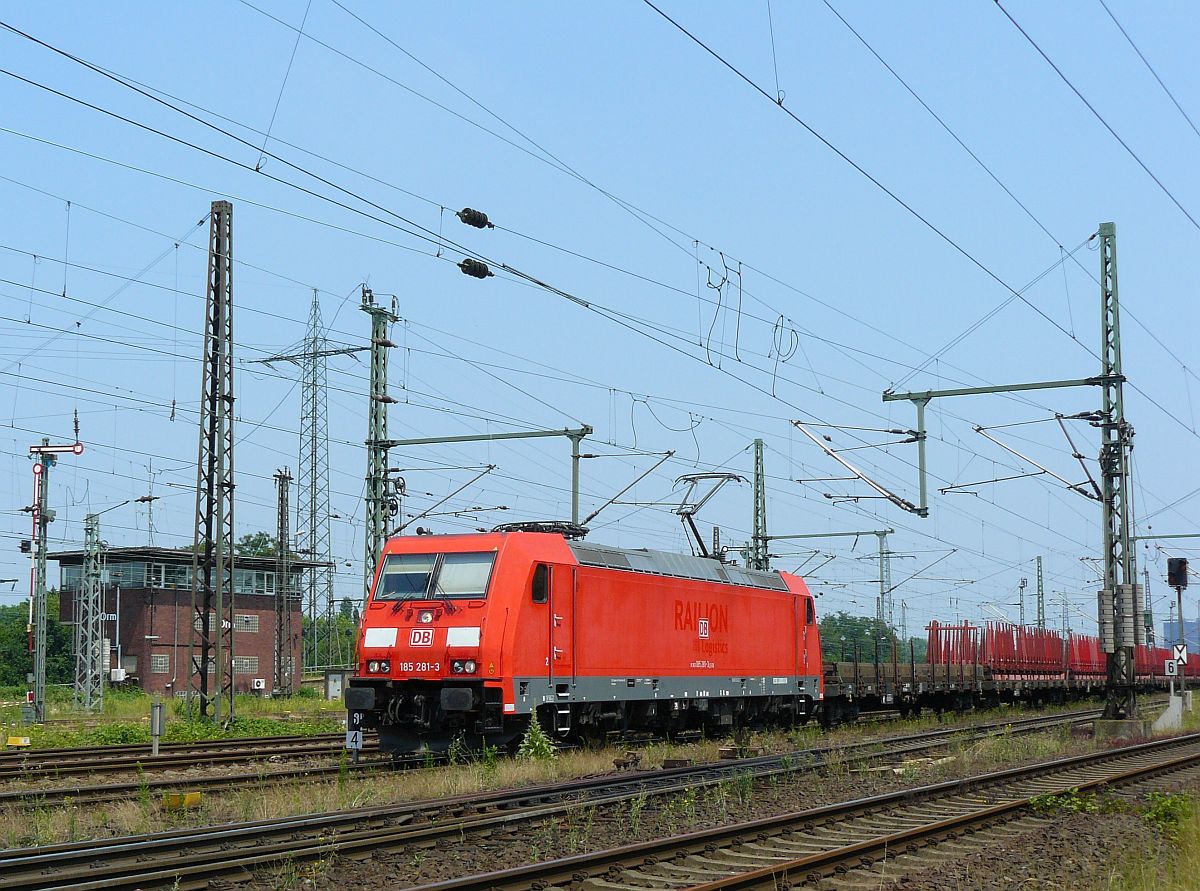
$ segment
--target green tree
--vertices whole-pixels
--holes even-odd
[[[819,624],[823,659],[827,661],[854,661],[856,644],[858,660],[864,662],[872,662],[875,657],[875,637],[880,639],[880,658],[890,662],[891,656],[891,641],[895,639],[897,648],[897,660],[907,662],[909,658],[909,643],[901,639],[897,630],[885,624],[879,624],[874,617],[853,615],[843,611],[823,615]],[[925,661],[927,641],[921,637],[911,637],[914,662]]]
[[[240,537],[235,544],[235,553],[239,556],[275,556],[277,552],[277,540],[275,536],[265,531],[260,531],[253,533],[247,533]]]
[[[328,634],[328,627],[323,615],[315,627],[308,615],[303,618],[303,627],[305,667],[311,669],[323,669],[327,667],[353,666],[359,629],[359,610],[350,598],[343,598],[334,617],[333,635]],[[317,651],[315,661],[312,654],[314,633],[317,633]]]
[[[27,675],[32,671],[32,655],[29,651],[28,624],[28,605],[0,606],[0,686],[25,687]],[[72,682],[74,671],[70,632],[56,617],[59,611],[59,595],[55,589],[48,592],[47,629],[47,684],[68,684]]]

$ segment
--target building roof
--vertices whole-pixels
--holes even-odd
[[[105,557],[108,563],[141,561],[192,564],[193,552],[188,548],[171,548],[151,546],[135,546],[133,547],[109,547],[105,549]],[[250,569],[273,570],[277,568],[278,560],[273,556],[250,556],[236,555],[235,565],[242,568]],[[67,565],[82,564],[86,553],[82,550],[48,552],[47,558]],[[293,556],[289,561],[290,566],[297,569],[307,569],[331,566],[331,563],[303,559]]]

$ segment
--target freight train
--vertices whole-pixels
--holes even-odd
[[[388,540],[361,623],[356,670],[344,693],[351,728],[377,730],[383,752],[443,751],[457,739],[470,746],[513,747],[534,719],[556,738],[592,742],[631,730],[667,734],[689,731],[720,732],[743,726],[788,725],[819,717],[825,724],[854,719],[861,708],[943,709],[1016,699],[1074,697],[1103,684],[1103,660],[1073,666],[1020,662],[1015,648],[1009,660],[1000,629],[930,627],[930,663],[909,665],[893,651],[869,662],[823,664],[814,598],[800,577],[784,572],[756,571],[709,558],[595,544],[561,532],[503,531],[476,534],[399,537]],[[1151,675],[1156,656],[1138,655]]]

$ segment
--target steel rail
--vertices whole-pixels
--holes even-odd
[[[730,777],[749,774],[757,778],[818,768],[831,753],[842,759],[849,748],[860,752],[848,761],[901,756],[940,747],[962,736],[981,738],[1004,726],[1018,733],[1090,720],[1100,712],[1093,711],[953,728],[909,735],[898,740],[874,739],[843,747],[834,746],[725,763],[690,766],[617,777],[599,777],[558,784],[365,809],[249,823],[227,828],[209,828],[0,852],[0,889],[29,887],[114,889],[169,886],[181,889],[205,887],[210,878],[244,875],[247,870],[288,861],[320,858],[335,852],[345,856],[433,841],[510,823],[549,817],[585,803],[592,806],[626,800],[636,795],[665,794],[718,783]]]
[[[344,740],[278,745],[263,744],[230,746],[208,750],[160,752],[157,757],[149,754],[111,755],[101,753],[88,757],[81,755],[60,759],[53,757],[40,757],[36,759],[0,762],[0,781],[30,781],[69,775],[163,770],[183,766],[205,766],[250,761],[260,761],[275,757],[326,757],[344,752]],[[378,750],[378,740],[364,744],[364,751]]]
[[[150,742],[122,744],[55,748],[15,748],[0,750],[0,764],[43,757],[91,758],[109,755],[151,755]],[[259,744],[326,743],[336,743],[344,740],[344,733],[322,733],[321,734],[244,737],[165,743],[160,743],[160,752],[167,753],[183,751],[196,752],[235,746],[246,746]]]
[[[1164,772],[1200,768],[1200,732],[1100,753],[1092,753],[738,824],[520,867],[421,886],[421,891],[505,891],[509,889],[575,887],[686,889],[690,891],[756,888],[773,889],[844,870],[847,861],[877,859],[887,853],[907,853],[907,847],[926,837],[958,832],[1024,809],[1035,795],[1077,788],[1092,789]],[[956,796],[968,801],[971,793],[985,795],[964,812],[947,816]],[[1006,801],[996,801],[1006,785],[1025,782],[1033,788]],[[825,849],[796,856],[805,846]],[[916,824],[895,830],[914,819]]]
[[[316,779],[348,772],[358,773],[392,767],[396,762],[389,758],[306,766],[231,774],[221,774],[114,782],[109,781],[86,785],[44,787],[32,786],[0,790],[0,805],[31,804],[40,806],[55,801],[92,802],[121,800],[138,794],[166,792],[172,790],[229,789],[283,780]]]

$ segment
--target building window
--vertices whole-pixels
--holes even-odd
[[[165,674],[170,672],[170,658],[169,654],[150,654],[150,672],[156,674]]]
[[[61,586],[64,591],[74,591],[79,589],[81,585],[82,573],[82,566],[62,566],[61,571]]]
[[[238,632],[245,632],[256,633],[260,630],[259,625],[259,615],[245,615],[235,614],[234,621],[234,630]]]
[[[235,656],[233,659],[233,670],[235,675],[246,675],[258,673],[258,668],[259,660],[257,656]]]
[[[169,564],[164,567],[163,573],[164,587],[171,589],[186,589],[190,588],[191,578],[191,567],[181,564]]]
[[[111,562],[102,571],[102,583],[106,585],[119,585],[129,587],[147,587],[152,575],[151,565],[141,562]]]

